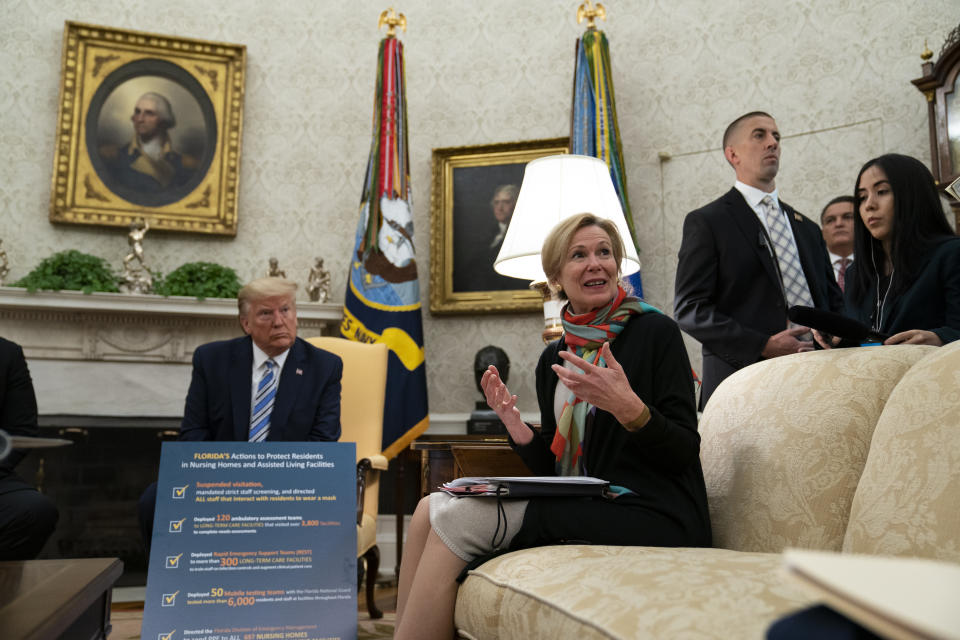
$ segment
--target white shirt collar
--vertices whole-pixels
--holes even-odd
[[[847,258],[849,263],[852,263],[854,256],[852,253],[847,256],[841,256],[832,252],[831,253],[828,249],[828,253],[831,264],[839,264],[841,260],[845,257]]]
[[[161,159],[164,154],[164,145],[161,136],[154,136],[149,142],[141,142],[141,151],[146,155],[155,160]]]
[[[499,231],[490,243],[489,248],[493,248],[500,244],[503,240],[509,223],[498,222]]]
[[[778,196],[778,189],[775,188],[772,192],[766,192],[737,180],[734,186],[743,196],[752,209],[758,210],[759,204],[765,196],[770,196],[778,208],[780,208]]]
[[[254,343],[252,343],[253,349],[253,372],[256,373],[261,369],[265,361],[271,358],[261,349]],[[277,365],[279,371],[282,371],[286,358],[290,352],[289,347],[287,350],[272,358]]]

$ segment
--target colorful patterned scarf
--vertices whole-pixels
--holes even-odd
[[[600,349],[605,341],[612,342],[622,330],[631,316],[649,312],[660,313],[658,309],[634,297],[628,297],[624,289],[618,286],[618,294],[606,307],[580,315],[573,315],[568,304],[563,308],[562,319],[565,343],[576,355],[597,366],[605,368],[606,364],[600,354]],[[571,392],[561,411],[554,437],[550,448],[559,463],[561,475],[581,475],[579,460],[583,453],[582,443],[587,416],[593,406],[577,397]]]

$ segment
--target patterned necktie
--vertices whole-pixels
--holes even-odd
[[[807,282],[803,272],[795,244],[784,217],[770,196],[765,196],[760,204],[763,210],[780,269],[783,285],[789,307],[800,305],[812,307],[814,306]]]
[[[270,426],[270,419],[278,386],[279,375],[275,371],[277,366],[274,360],[270,359],[264,362],[265,371],[258,383],[251,414],[249,437],[249,442],[261,442],[265,440],[269,432]]]
[[[850,259],[845,257],[841,259],[837,277],[837,281],[841,291],[845,291],[845,273]]]

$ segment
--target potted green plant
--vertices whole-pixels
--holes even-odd
[[[174,270],[155,285],[155,292],[161,295],[168,296],[174,295],[195,297],[199,299],[212,298],[235,298],[241,286],[236,272],[231,268],[208,262],[191,262],[183,265]]]
[[[79,290],[86,294],[94,292],[118,292],[118,279],[104,259],[75,250],[67,250],[55,254],[41,261],[28,275],[13,283],[12,286],[23,287],[32,292],[39,290]]]

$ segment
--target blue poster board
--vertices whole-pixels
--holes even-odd
[[[357,637],[357,573],[355,444],[318,442],[163,442],[141,639],[146,640],[347,640]]]

